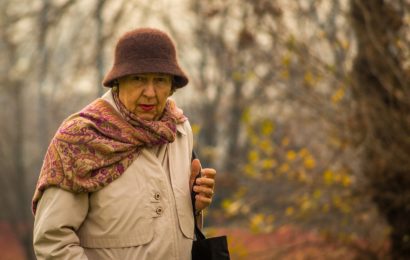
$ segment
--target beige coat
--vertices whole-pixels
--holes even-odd
[[[101,190],[90,194],[76,194],[57,188],[50,188],[45,191],[38,205],[34,226],[34,249],[38,259],[150,259],[176,259],[181,260],[190,259],[191,250],[194,233],[194,227],[189,187],[190,165],[192,146],[192,132],[188,121],[177,126],[177,138],[173,143],[152,149],[143,149],[141,154],[125,172],[122,176]],[[103,97],[115,107],[110,90]]]

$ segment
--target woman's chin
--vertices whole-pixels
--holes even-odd
[[[143,120],[148,121],[152,121],[156,120],[156,118],[154,114],[146,113],[134,113],[137,117]]]

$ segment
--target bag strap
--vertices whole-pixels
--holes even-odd
[[[197,240],[203,240],[207,238],[205,236],[199,228],[197,224],[196,217],[196,213],[195,215],[196,210],[195,205],[195,197],[196,193],[193,190],[194,185],[196,181],[196,179],[200,177],[200,172],[196,177],[192,186],[191,193],[191,199],[193,212],[194,220],[194,227],[195,235]],[[199,158],[197,156],[197,155],[193,149],[192,151],[192,158],[191,162],[195,159]]]

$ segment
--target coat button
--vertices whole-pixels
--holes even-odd
[[[156,214],[159,216],[161,216],[163,212],[163,211],[162,207],[157,207],[156,210]]]
[[[157,191],[154,195],[155,200],[159,200],[160,198],[160,193],[158,192]]]

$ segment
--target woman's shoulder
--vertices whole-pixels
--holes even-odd
[[[179,124],[177,124],[177,129],[178,133],[182,134],[183,135],[192,135],[192,128],[188,119],[185,120],[185,121]]]

